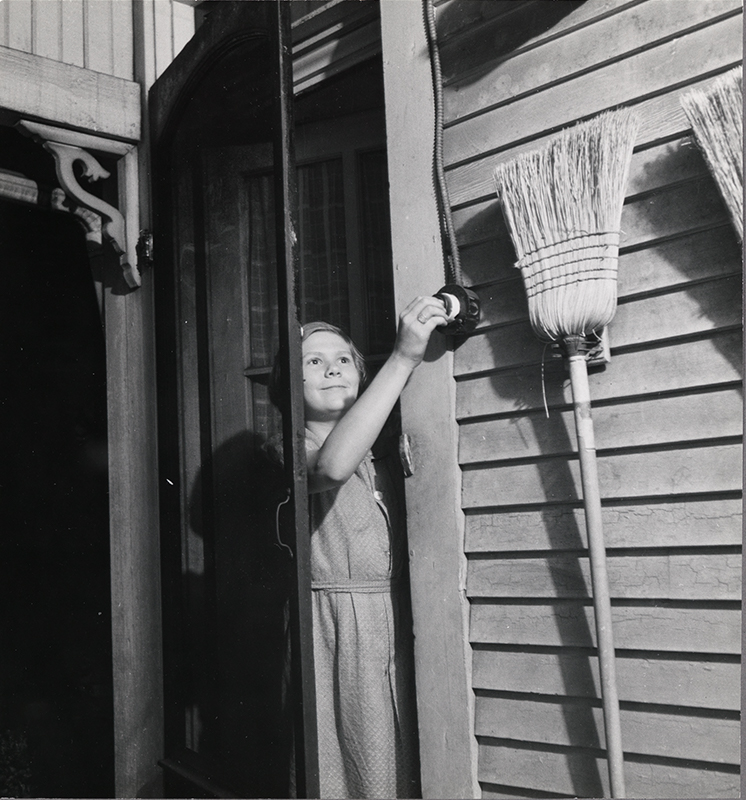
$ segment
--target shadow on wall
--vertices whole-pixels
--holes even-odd
[[[644,230],[663,238],[671,231],[672,239],[654,246],[647,256],[652,260],[645,282],[656,289],[656,273],[670,273],[670,285],[691,281],[685,292],[698,310],[698,316],[708,321],[705,330],[740,325],[741,317],[742,253],[725,204],[699,150],[691,138],[683,138],[669,144],[659,157],[646,165],[644,183],[665,188],[644,195],[629,205],[628,214],[634,213],[636,221],[641,219]],[[715,337],[711,344],[739,375],[743,367],[741,348],[734,350],[720,337]],[[674,176],[688,177],[681,185],[666,186]],[[624,287],[625,275],[620,271],[620,285]],[[682,230],[690,230],[694,233],[676,236]],[[646,286],[633,286],[633,290],[644,290]],[[622,297],[620,305],[629,302]],[[665,286],[662,278],[657,282]]]
[[[458,0],[438,9],[436,18],[441,57],[443,77],[446,82],[457,77],[459,85],[467,85],[492,71],[498,62],[511,55],[534,39],[550,30],[563,19],[584,4],[585,0],[571,0],[522,3],[511,0],[493,0],[476,3],[471,0]],[[449,43],[449,38],[463,30],[462,34]]]
[[[619,290],[632,296],[620,300],[620,308],[643,293],[659,290],[663,293],[683,291],[699,317],[709,321],[701,326],[706,336],[710,330],[739,324],[741,304],[740,255],[736,237],[717,189],[698,153],[685,148],[687,140],[677,140],[646,166],[644,185],[662,187],[630,199],[624,215],[631,228],[639,232],[640,263],[625,276],[620,263]],[[477,243],[479,265],[473,271],[477,282],[485,282],[484,263],[491,261],[495,268],[490,279],[500,284],[480,289],[480,293],[501,292],[517,300],[508,323],[486,335],[492,342],[492,357],[485,354],[485,362],[505,367],[491,377],[492,391],[516,411],[541,408],[541,362],[548,353],[531,331],[520,273],[513,267],[516,257],[506,229],[499,203],[495,200],[459,229],[459,239]],[[551,441],[551,454],[559,457],[537,459],[535,464],[544,499],[543,523],[551,551],[582,551],[587,545],[579,523],[582,498],[577,496],[570,465],[576,449],[575,434],[567,430],[555,411],[549,420],[538,410],[528,414],[535,442]],[[549,563],[554,595],[560,601],[584,595],[585,581],[578,562],[563,560],[559,568]],[[580,737],[600,748],[605,746],[590,709],[575,704],[563,708],[567,733],[572,741]],[[554,621],[563,644],[592,646],[595,636],[584,614],[566,614],[560,605]],[[567,405],[566,388],[568,377],[561,359],[549,358],[545,366],[547,401],[552,405]],[[595,696],[590,656],[582,668],[560,666],[566,694]],[[577,792],[600,797],[603,791],[600,773],[589,774],[588,760],[575,766],[568,756],[568,766]],[[741,353],[721,337],[712,337],[711,348],[739,374],[741,370]],[[464,273],[470,275],[469,248],[465,248]],[[673,179],[683,174],[692,176],[680,184]]]
[[[544,373],[548,402],[565,404],[562,386],[568,379],[563,360],[552,358],[548,349],[535,337],[529,323],[527,306],[520,273],[514,266],[516,256],[507,234],[500,207],[496,200],[474,217],[459,232],[459,237],[471,240],[487,231],[502,231],[506,238],[485,243],[492,252],[495,280],[500,280],[499,291],[505,291],[520,299],[520,321],[509,326],[510,363],[532,366],[500,371],[491,377],[492,392],[517,410],[541,408],[542,362],[546,358]],[[577,509],[582,507],[582,498],[578,497],[568,458],[536,459],[535,467],[546,503],[542,507],[542,522],[551,551],[583,551],[587,545],[578,523]],[[538,442],[552,440],[552,454],[575,453],[575,436],[568,431],[556,413],[548,419],[541,410],[529,414],[534,439]],[[603,734],[597,728],[593,707],[564,703],[562,709],[569,742],[579,737],[598,748],[604,748]],[[584,593],[585,581],[579,560],[564,559],[557,565],[549,563],[554,597],[559,600],[575,598]],[[595,634],[584,613],[568,613],[566,605],[559,605],[554,618],[561,641],[569,646],[593,646]],[[558,661],[566,695],[594,697],[595,684],[590,654],[586,660]],[[602,797],[604,790],[597,760],[576,759],[569,753],[566,763],[575,789],[579,795]],[[505,363],[505,355],[494,350],[494,363]],[[492,347],[501,347],[498,335]],[[469,265],[466,260],[464,271],[468,277]],[[482,250],[480,260],[486,256]]]
[[[288,797],[291,754],[287,672],[288,664],[287,609],[292,563],[286,552],[277,545],[275,519],[276,506],[285,496],[281,469],[265,452],[263,436],[245,431],[224,442],[204,461],[191,493],[189,513],[193,553],[201,553],[188,572],[185,613],[187,649],[192,655],[191,678],[186,687],[187,704],[201,729],[195,745],[199,752],[218,763],[228,785],[248,797]]]

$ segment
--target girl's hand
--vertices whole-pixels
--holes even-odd
[[[448,323],[444,303],[433,297],[418,297],[407,306],[400,316],[399,328],[393,352],[382,366],[370,384],[343,416],[335,421],[306,419],[306,426],[324,443],[319,449],[307,455],[309,493],[319,492],[343,485],[355,471],[377,438],[413,371],[423,359],[428,342],[434,329]]]
[[[448,324],[445,307],[442,301],[432,296],[416,297],[402,312],[400,316],[398,333],[394,348],[394,355],[410,363],[415,368],[422,360],[432,332],[436,327]]]

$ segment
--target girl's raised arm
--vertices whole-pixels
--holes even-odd
[[[416,297],[401,313],[396,341],[392,353],[364,392],[331,429],[322,425],[316,430],[313,423],[307,423],[307,427],[325,441],[319,449],[307,453],[308,489],[310,493],[324,491],[344,484],[353,474],[376,440],[410,376],[423,359],[430,336],[436,327],[449,324],[442,301],[433,297]]]

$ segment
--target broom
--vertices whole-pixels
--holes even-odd
[[[714,177],[728,208],[740,240],[743,241],[743,112],[742,67],[737,67],[719,77],[708,91],[694,90],[681,97],[681,103],[693,130],[694,136]]]
[[[612,320],[616,307],[616,285],[620,221],[631,156],[638,125],[630,109],[607,112],[553,137],[544,148],[522,155],[495,170],[496,189],[516,252],[527,295],[531,325],[539,339],[558,343],[569,362],[589,552],[602,693],[606,745],[612,798],[625,796],[619,705],[616,682],[610,599],[601,518],[601,506],[586,358],[595,343],[589,340]]]

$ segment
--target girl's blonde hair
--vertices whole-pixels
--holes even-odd
[[[364,357],[347,333],[337,326],[323,321],[316,321],[301,326],[301,339],[304,343],[313,333],[324,331],[334,333],[344,340],[350,348],[354,364],[360,377],[360,389],[364,388],[368,375]],[[283,397],[286,397],[289,390],[288,381],[284,373],[278,353],[275,357],[268,385],[270,401],[282,411],[284,404]]]

